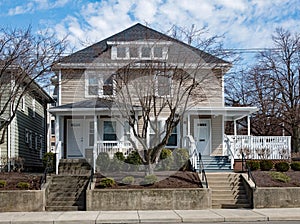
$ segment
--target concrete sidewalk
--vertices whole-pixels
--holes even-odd
[[[94,211],[62,212],[8,212],[0,213],[0,224],[31,224],[29,223],[56,224],[61,223],[68,224],[81,223],[79,224],[112,223],[197,223],[220,222],[245,222],[260,221],[264,222],[269,221],[300,221],[300,208],[283,208],[279,209],[221,209],[199,210],[177,210],[141,211],[143,210],[135,211]]]

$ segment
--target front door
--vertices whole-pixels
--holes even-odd
[[[211,150],[211,146],[210,141],[211,143],[210,125],[211,127],[210,123],[211,123],[209,119],[195,119],[194,122],[194,137],[197,149],[202,155],[210,155]]]
[[[84,156],[83,153],[83,147],[84,135],[83,137],[84,129],[84,120],[80,119],[72,119],[68,120],[67,119],[67,124],[68,128],[67,133],[67,158],[81,158]]]

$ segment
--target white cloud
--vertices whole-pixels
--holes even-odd
[[[270,37],[276,27],[280,26],[294,29],[299,28],[298,18],[291,18],[290,12],[297,13],[300,9],[296,0],[285,1],[279,0],[203,0],[199,1],[181,0],[102,0],[102,1],[90,3],[83,3],[80,12],[71,16],[57,24],[57,32],[61,32],[70,33],[70,38],[73,44],[80,48],[78,39],[83,38],[88,39],[93,42],[100,40],[124,29],[137,22],[146,23],[155,29],[166,32],[174,25],[189,28],[193,23],[198,29],[207,25],[211,35],[218,35],[225,34],[225,47],[249,48],[264,47],[270,46],[271,41]]]

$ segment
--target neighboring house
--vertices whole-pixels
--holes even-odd
[[[17,166],[23,165],[25,170],[31,171],[32,170],[41,170],[43,166],[42,159],[44,154],[47,150],[47,104],[53,102],[53,100],[36,82],[31,80],[27,75],[19,88],[24,88],[30,81],[31,83],[27,91],[21,96],[18,94],[13,96],[17,98],[21,97],[20,102],[17,108],[15,116],[7,129],[5,134],[4,143],[0,145],[0,167],[10,170],[13,169]],[[1,89],[3,88],[1,92],[1,107],[3,108],[4,103],[7,102],[7,96],[8,92],[17,81],[13,79],[14,69],[7,69],[7,74],[2,74],[1,78],[6,82],[6,91],[2,81]],[[2,114],[2,122],[10,117],[12,103],[11,102],[5,113]]]
[[[117,71],[125,67],[133,58],[137,63],[141,60],[151,62],[166,62],[184,70],[183,64],[191,66],[183,72],[191,72],[191,68],[197,66],[201,60],[201,69],[197,70],[199,78],[205,73],[208,78],[199,81],[199,91],[205,93],[203,99],[187,111],[182,121],[174,130],[166,147],[171,148],[189,147],[191,155],[194,151],[201,152],[203,156],[227,156],[240,157],[240,152],[251,145],[250,126],[250,115],[258,110],[253,107],[225,107],[224,98],[224,74],[230,69],[231,64],[175,39],[140,24],[137,24],[125,30],[64,58],[53,67],[57,77],[57,107],[51,108],[50,112],[56,116],[56,150],[58,158],[87,158],[94,161],[100,151],[106,151],[112,153],[120,150],[127,154],[132,145],[127,141],[128,135],[132,135],[131,130],[118,124],[117,120],[113,118],[111,108],[114,91],[114,80],[110,78]],[[248,116],[248,135],[241,140],[243,145],[239,145],[240,138],[230,137],[230,142],[224,132],[225,121],[236,121]],[[266,141],[261,137],[256,146],[272,142],[274,146],[278,144],[288,150],[289,139],[280,139],[270,138]],[[158,82],[158,93],[169,91],[163,84],[161,89]],[[138,76],[138,69],[133,67],[133,73]],[[235,126],[235,135],[238,133]],[[164,121],[162,117],[162,126]]]

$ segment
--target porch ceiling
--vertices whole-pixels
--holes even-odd
[[[257,107],[218,107],[210,108],[206,107],[202,107],[200,108],[194,108],[190,110],[189,111],[188,113],[192,114],[203,115],[207,115],[218,116],[223,115],[225,121],[231,121],[238,120],[251,114],[259,110],[258,109]]]

